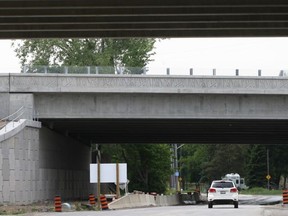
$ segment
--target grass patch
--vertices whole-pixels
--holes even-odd
[[[9,211],[5,210],[0,210],[0,215],[17,215],[26,213],[26,211],[22,209],[16,209],[12,210],[7,210]]]
[[[240,191],[240,194],[253,195],[282,195],[282,190],[269,190],[264,188],[256,187],[255,188],[247,189],[249,190],[244,190]]]

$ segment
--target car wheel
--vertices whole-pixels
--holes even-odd
[[[213,204],[210,200],[208,203],[208,208],[213,208]]]
[[[234,208],[238,208],[238,201],[235,201],[234,204]]]

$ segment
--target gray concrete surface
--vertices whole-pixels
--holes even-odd
[[[0,118],[5,117],[23,105],[30,107],[37,112],[39,118],[62,119],[104,119],[108,118],[137,119],[203,119],[207,118],[216,119],[288,119],[288,79],[283,77],[271,78],[259,77],[255,78],[235,77],[229,77],[157,76],[100,76],[16,74],[0,74]],[[54,195],[61,194],[64,199],[76,197],[87,197],[91,190],[95,191],[89,183],[89,164],[90,158],[89,147],[68,137],[69,131],[60,135],[46,128],[36,128],[26,127],[13,136],[0,142],[0,203],[29,203],[46,199],[53,199]],[[162,133],[167,137],[167,131]],[[51,128],[53,128],[53,120],[51,123]]]
[[[35,127],[24,127],[19,131],[15,134],[11,134],[14,131],[9,131],[11,136],[6,135],[6,139],[0,141],[0,203],[17,203],[26,204],[34,201],[39,200],[37,188],[36,186],[37,180],[36,176],[39,171],[39,146],[39,128]]]
[[[78,75],[32,74],[12,74],[8,75],[0,75],[0,83],[2,83],[0,99],[2,99],[0,118],[6,113],[7,107],[12,114],[21,104],[35,109],[40,118],[144,118],[208,118],[245,119],[249,118],[256,119],[288,119],[288,79],[284,77],[217,77],[175,76],[111,75],[100,75],[96,76]]]
[[[266,95],[213,95],[205,94],[201,95],[197,94],[140,94],[122,94],[118,93],[108,94],[104,93],[76,94],[69,93],[65,94],[46,94],[41,93],[34,96],[35,104],[35,109],[37,110],[39,118],[60,118],[64,119],[75,118],[94,118],[98,119],[105,118],[140,118],[151,119],[155,118],[159,119],[210,119],[208,118],[218,119],[288,119],[288,111],[286,108],[288,105],[288,96]]]
[[[0,76],[0,82],[3,86],[0,91],[5,92],[16,93],[20,92],[25,93],[35,93],[39,92],[54,93],[76,93],[80,92],[84,93],[114,93],[154,93],[201,94],[265,94],[288,95],[288,81],[287,77],[243,77],[199,76],[159,76],[137,75],[74,75],[44,74],[10,74],[9,79],[10,83],[6,81],[8,76]]]
[[[0,103],[1,101],[0,105],[1,103],[0,108],[0,119],[2,119],[6,117],[10,114],[9,111],[9,107],[10,103],[9,105],[10,98],[9,93],[0,93]]]
[[[63,200],[77,198],[83,199],[87,198],[92,191],[96,191],[94,186],[89,183],[90,148],[68,137],[62,136],[45,128],[34,127],[31,125],[19,125],[12,130],[1,131],[0,135],[0,204],[29,204],[35,202],[47,200],[53,200],[55,195],[61,195]]]
[[[148,194],[144,194],[140,193],[142,194],[129,194],[120,198],[115,200],[112,202],[108,204],[109,209],[114,210],[129,208],[149,207],[154,206],[171,206],[180,205],[181,201],[179,195],[159,195],[155,196]]]

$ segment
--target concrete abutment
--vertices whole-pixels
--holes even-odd
[[[90,148],[70,138],[55,133],[44,127],[40,128],[27,125],[14,135],[0,142],[0,204],[28,204],[45,200],[52,200],[56,194],[61,196],[63,200],[79,199],[86,199],[91,191],[94,191],[89,181]]]

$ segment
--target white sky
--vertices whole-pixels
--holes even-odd
[[[257,70],[262,68],[262,75],[273,75],[278,76],[280,70],[284,69],[288,69],[288,38],[175,38],[171,39],[166,39],[156,43],[154,61],[149,64],[149,70],[148,74],[166,74],[166,68],[170,68],[170,74],[189,74],[189,69],[193,67],[195,75],[204,75],[211,74],[214,67],[219,75],[233,75],[236,69],[240,69],[240,75],[257,75]],[[15,54],[11,46],[12,40],[0,40],[0,73],[15,73],[20,72],[20,63]]]
[[[16,56],[16,55],[11,46],[12,42],[11,40],[0,40],[0,73],[16,73],[20,72],[20,62]]]

